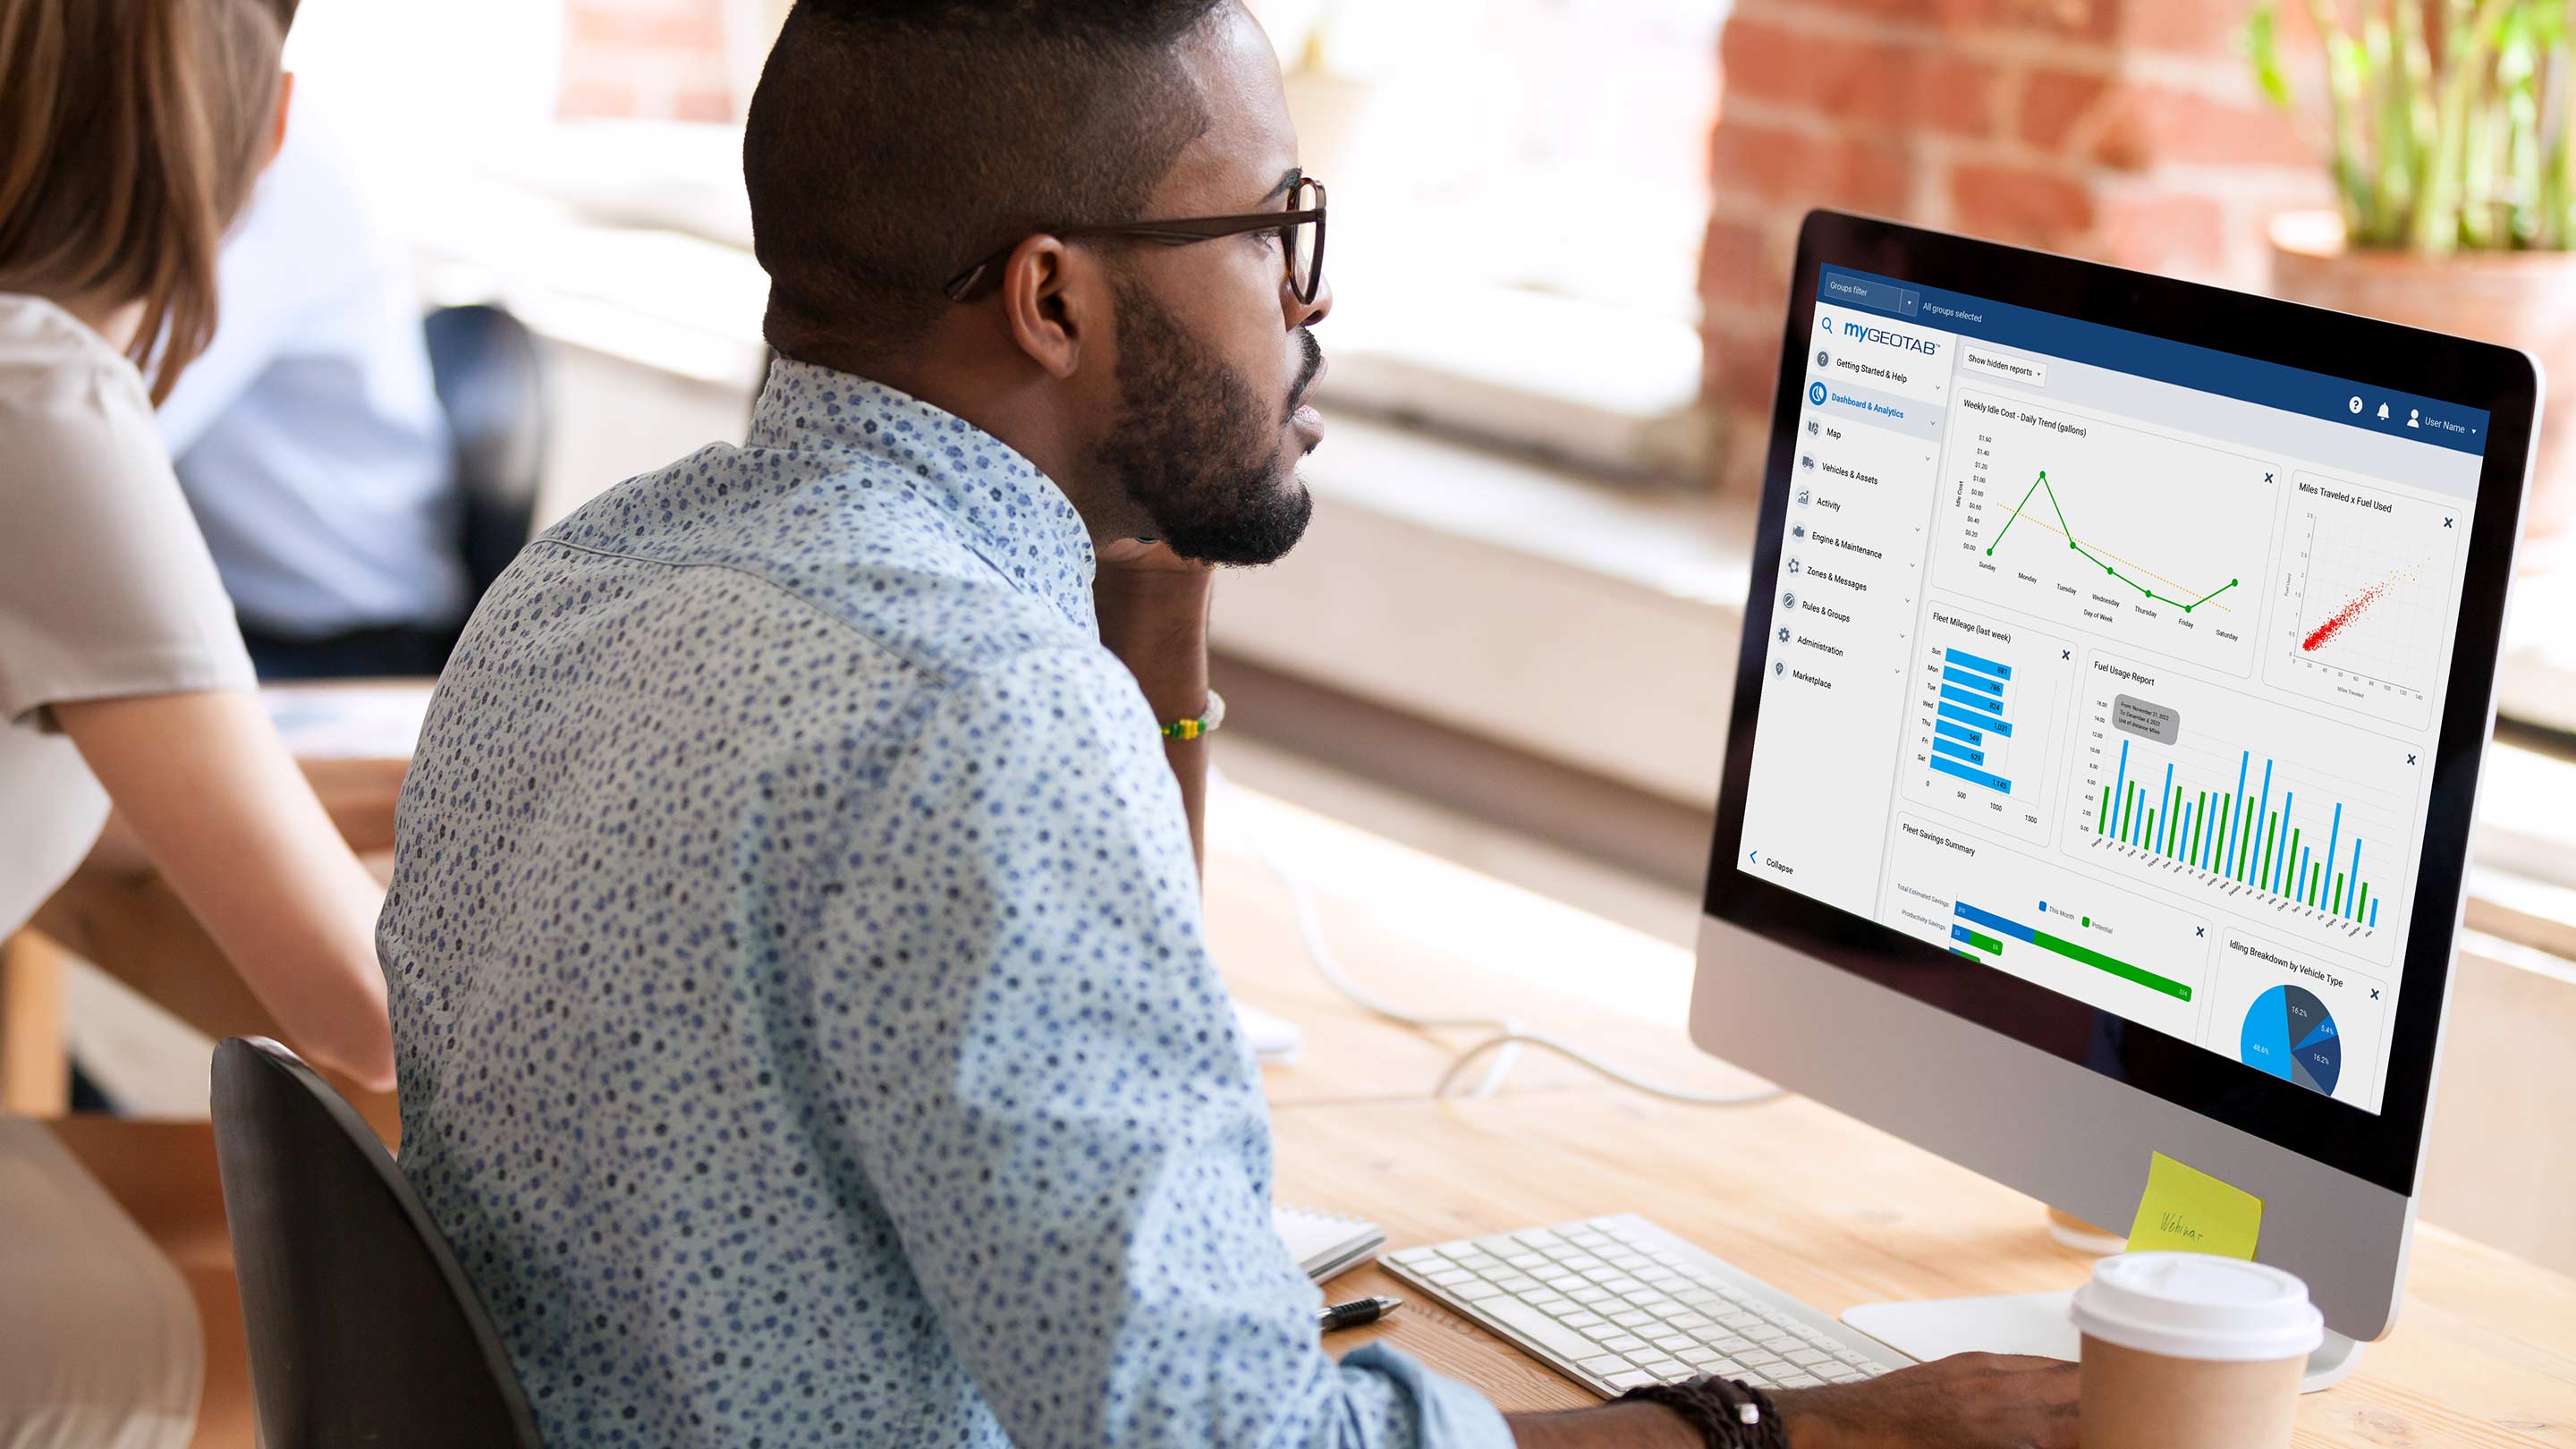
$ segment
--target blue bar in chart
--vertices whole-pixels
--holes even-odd
[[[1943,718],[1963,723],[2008,739],[2013,735],[2010,724],[1987,714],[1972,712],[1949,703],[1943,703],[1937,706],[1937,714]]]
[[[2007,795],[2011,793],[2011,781],[1956,761],[1945,755],[1935,754],[1929,758],[1929,766],[1934,770]]]
[[[1953,647],[1946,647],[1944,651],[1945,662],[1950,665],[1979,672],[2008,682],[2012,677],[2012,670],[2010,666],[1997,663]]]
[[[2012,734],[2006,697],[2011,668],[1956,648],[1943,648],[1936,722],[1926,763],[1934,771],[2009,796],[2013,781],[1989,768],[1987,733],[2008,741]]]

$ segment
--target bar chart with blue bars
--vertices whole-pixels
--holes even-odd
[[[2392,923],[2389,896],[2407,891],[2415,846],[2406,802],[2416,779],[2403,745],[2301,713],[2294,727],[2258,728],[2254,701],[2230,711],[2213,688],[2192,699],[2169,693],[2146,717],[2173,720],[2171,740],[2110,725],[2109,700],[2101,701],[2071,849],[2104,850],[2143,869],[2181,878],[2324,936],[2356,943]],[[2270,750],[2242,742],[2253,736],[2281,742]]]
[[[1936,607],[1930,618],[1922,656],[1914,748],[1906,791],[1918,802],[1967,819],[2010,829],[2036,845],[2045,845],[2054,811],[2051,802],[2064,791],[2062,773],[2051,766],[2073,702],[2066,645],[2023,630]]]
[[[1955,646],[1940,651],[1938,694],[1928,765],[1934,771],[2006,797],[2014,792],[2014,780],[1989,767],[1989,744],[2010,739],[2014,726],[2005,703],[2012,681],[2012,667]]]

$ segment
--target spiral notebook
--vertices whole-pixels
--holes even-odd
[[[1320,1283],[1373,1260],[1387,1240],[1380,1226],[1360,1219],[1273,1204],[1274,1228],[1311,1280]]]

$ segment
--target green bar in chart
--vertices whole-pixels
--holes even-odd
[[[2151,809],[2144,816],[2145,824],[2141,841],[2148,850],[2153,851],[2156,834],[2157,813]]]
[[[2267,815],[2264,828],[2262,853],[2257,863],[2255,879],[2258,884],[2269,880],[2272,857],[2279,823],[2278,813]]]
[[[1989,953],[2001,955],[2001,942],[1997,938],[1970,929],[1968,936],[1969,944]]]
[[[2095,951],[2078,943],[2043,932],[2034,931],[2033,944],[2060,955],[2184,1001],[2192,1000],[2192,990],[2186,985]]]
[[[2335,877],[2330,909],[2337,914],[2342,914],[2345,883],[2345,876],[2341,873],[2336,873]]]
[[[2201,842],[2206,839],[2210,801],[2208,793],[2204,790],[2200,795],[2192,823],[2193,837],[2188,857],[2191,863],[2197,865],[2201,859]]]
[[[2367,914],[2369,890],[2368,882],[2363,882],[2358,889],[2352,914],[2354,920],[2366,922],[2368,918]]]
[[[2101,817],[2096,834],[2108,834],[2112,799],[2112,787],[2104,786]]]

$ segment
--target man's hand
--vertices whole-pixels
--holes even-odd
[[[1964,1354],[1898,1371],[1863,1383],[1779,1392],[1773,1397],[1786,1422],[1792,1449],[2074,1449],[2078,1439],[2077,1366],[2046,1358]]]

